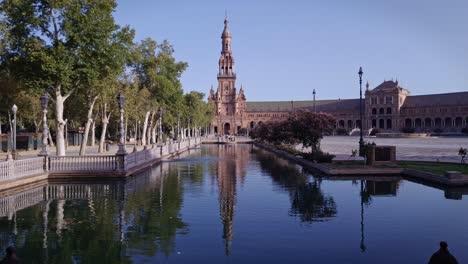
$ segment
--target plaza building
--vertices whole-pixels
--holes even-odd
[[[227,17],[224,22],[224,29],[221,36],[222,46],[217,77],[218,83],[216,91],[211,87],[208,99],[214,114],[209,132],[219,135],[233,135],[245,133],[259,124],[267,122],[286,120],[293,111],[304,109],[331,114],[336,118],[336,128],[349,132],[361,127],[360,114],[360,99],[352,99],[320,100],[298,101],[247,101],[243,87],[237,91],[236,82],[235,62],[231,47],[232,38]],[[463,92],[423,95],[411,95],[409,90],[400,86],[398,80],[387,80],[372,89],[367,82],[363,102],[363,129],[367,131],[371,129],[377,129],[381,132],[399,132],[403,130],[407,132],[444,132],[457,133],[468,127],[468,92]]]

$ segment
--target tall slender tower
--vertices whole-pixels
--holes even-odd
[[[236,74],[234,68],[235,64],[232,52],[231,45],[232,37],[229,28],[229,21],[226,15],[224,22],[224,29],[221,36],[222,42],[221,54],[219,59],[217,79],[218,83],[217,91],[215,94],[213,88],[210,91],[210,95],[208,99],[212,106],[215,116],[212,125],[215,133],[222,135],[237,134],[240,128],[245,126],[242,122],[245,109],[245,98],[242,88],[239,93],[237,93],[236,84]]]

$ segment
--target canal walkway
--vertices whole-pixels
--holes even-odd
[[[460,158],[458,155],[458,151],[461,147],[468,148],[468,137],[438,137],[416,138],[388,138],[366,137],[363,139],[367,142],[374,142],[378,145],[388,145],[396,147],[396,156],[397,160],[406,161],[426,161],[460,163]],[[349,159],[352,150],[359,148],[358,142],[360,137],[350,136],[325,136],[321,142],[321,147],[323,151],[336,155],[336,160],[345,160]]]

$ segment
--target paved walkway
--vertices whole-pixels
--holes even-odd
[[[459,162],[461,158],[457,155],[460,147],[468,148],[468,137],[412,138],[385,138],[367,137],[363,140],[367,142],[374,142],[378,145],[389,145],[396,146],[397,158],[399,160],[432,161],[455,162]],[[352,149],[358,149],[359,137],[349,136],[332,136],[328,137],[324,137],[321,142],[321,147],[323,151],[336,155],[336,159],[341,160],[347,160],[350,156]],[[112,145],[110,151],[102,154],[97,154],[97,146],[93,147],[87,147],[87,155],[113,155],[117,150],[117,145]],[[40,150],[32,151],[19,151],[19,158],[37,157]],[[79,151],[79,146],[68,146],[67,155],[78,155]],[[244,137],[236,137],[236,142],[245,142],[251,139]],[[207,139],[205,137],[203,141],[213,142],[217,141],[214,136]],[[0,151],[0,159],[5,159],[7,154]],[[133,145],[126,146],[128,152],[133,152]],[[50,151],[51,155],[55,155],[55,148],[51,146]],[[142,146],[137,146],[138,150],[144,149]]]
[[[367,137],[363,139],[367,142],[374,142],[378,145],[389,145],[396,146],[397,160],[433,161],[454,162],[459,162],[460,158],[458,155],[458,151],[460,147],[468,148],[468,137],[448,137],[414,138],[385,138]],[[337,155],[336,159],[348,159],[351,153],[352,149],[358,149],[358,145],[359,137],[349,136],[331,136],[329,137],[324,137],[321,142],[322,150]]]
[[[104,153],[98,153],[98,146],[90,147],[89,145],[86,149],[86,155],[114,155],[118,149],[118,145],[111,145],[109,151]],[[21,159],[29,158],[33,157],[37,157],[40,151],[40,149],[36,150],[32,150],[28,151],[18,150],[18,158]],[[75,156],[79,154],[80,146],[69,146],[66,151],[66,155]],[[130,144],[127,144],[126,147],[127,152],[133,152],[134,146]],[[55,156],[56,151],[56,147],[50,147],[49,150],[51,156]],[[0,160],[6,159],[8,153],[4,152],[0,152]],[[137,146],[137,150],[142,150],[144,146]]]

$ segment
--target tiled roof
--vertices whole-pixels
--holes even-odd
[[[388,80],[390,81],[385,81],[373,89],[373,91],[385,89],[389,89],[398,87],[398,82],[396,81]]]
[[[307,108],[312,109],[313,107],[313,101],[273,101],[251,102],[247,101],[247,111],[253,112],[254,111],[289,111],[294,108],[295,109],[303,109]],[[326,111],[349,110],[359,110],[359,99],[344,99],[340,100],[316,100],[316,111]]]
[[[408,96],[405,101],[402,107],[413,107],[439,105],[468,105],[468,92],[458,92],[454,93],[436,94],[424,95]]]

